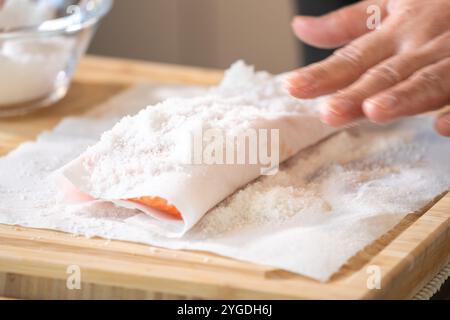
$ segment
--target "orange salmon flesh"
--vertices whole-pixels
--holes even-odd
[[[145,196],[144,197],[132,198],[128,199],[128,201],[130,201],[141,204],[160,211],[168,214],[176,218],[181,220],[182,218],[181,214],[175,206],[168,204],[168,202],[164,199],[159,197]]]

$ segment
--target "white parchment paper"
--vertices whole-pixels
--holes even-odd
[[[450,188],[450,141],[434,133],[431,117],[416,117],[383,127],[366,124],[341,132],[315,146],[301,152],[284,164],[277,175],[263,177],[243,188],[211,210],[200,222],[181,239],[165,238],[153,233],[148,226],[153,220],[139,211],[119,208],[110,203],[97,201],[84,204],[69,204],[63,201],[54,180],[54,172],[73,159],[98,140],[101,133],[111,128],[119,118],[170,96],[191,96],[201,93],[202,89],[196,88],[141,85],[110,100],[85,117],[65,119],[53,130],[40,135],[35,142],[25,143],[0,160],[0,223],[59,230],[79,234],[139,242],[168,248],[204,250],[239,259],[273,266],[325,281],[351,257],[393,227],[407,214],[421,209],[435,197]]]

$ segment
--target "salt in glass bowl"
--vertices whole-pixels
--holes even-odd
[[[68,90],[75,68],[88,47],[97,26],[102,17],[112,8],[113,0],[6,0],[0,8],[0,117],[21,115],[51,105],[63,98]]]

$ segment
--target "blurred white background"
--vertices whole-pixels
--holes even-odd
[[[300,46],[290,29],[290,22],[296,11],[295,2],[291,0],[123,0],[116,0],[114,7],[99,29],[90,49],[89,53],[162,62],[218,68],[225,68],[238,59],[243,59],[261,69],[265,69],[275,73],[287,71],[301,65]]]

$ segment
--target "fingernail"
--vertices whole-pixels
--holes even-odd
[[[297,16],[293,18],[291,22],[291,26],[293,27],[298,26],[302,26],[304,24],[304,20],[305,20],[303,16]]]
[[[370,109],[375,109],[390,113],[395,113],[397,105],[398,105],[398,100],[395,96],[389,95],[385,95],[387,96],[382,96],[375,99],[369,99],[364,102],[364,106],[362,106],[366,109],[369,109],[368,111],[372,111]]]
[[[294,72],[289,75],[286,79],[286,83],[289,87],[293,87],[297,89],[298,91],[306,93],[309,93],[314,91],[316,87],[316,80],[312,75],[308,73]]]

